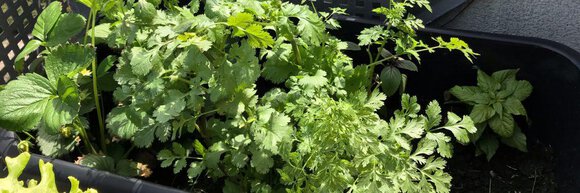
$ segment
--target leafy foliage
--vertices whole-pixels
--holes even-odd
[[[473,107],[470,114],[475,124],[478,125],[478,132],[470,137],[477,146],[480,151],[486,154],[488,160],[491,159],[497,150],[499,141],[509,146],[520,150],[526,152],[526,138],[516,123],[513,116],[516,115],[527,116],[527,112],[521,102],[532,93],[532,86],[528,81],[522,80],[516,80],[517,69],[510,69],[494,72],[491,76],[480,70],[478,71],[477,80],[477,86],[455,86],[449,92],[456,97],[462,102],[468,104]],[[485,131],[489,127],[496,135],[491,135],[491,133]]]
[[[50,163],[46,163],[42,160],[39,160],[39,166],[41,177],[40,182],[33,180],[29,181],[26,188],[23,181],[18,179],[25,168],[31,156],[27,151],[14,158],[8,157],[5,158],[8,171],[8,175],[4,178],[0,178],[0,192],[7,193],[34,193],[38,192],[51,193],[58,193],[57,187],[55,181],[55,175],[53,171],[53,165]],[[88,189],[84,191],[79,188],[79,181],[72,176],[67,178],[70,180],[71,186],[70,193],[97,193],[96,189]]]
[[[51,3],[53,7],[42,13],[35,33],[36,41],[32,41],[23,53],[44,46],[47,78],[34,74],[26,74],[6,86],[0,95],[0,112],[14,112],[0,115],[1,123],[12,129],[37,129],[42,152],[54,156],[65,154],[78,145],[77,137],[81,137],[87,149],[79,164],[129,176],[144,175],[141,165],[123,156],[110,153],[115,145],[130,143],[137,148],[162,148],[156,156],[162,167],[172,167],[174,173],[187,173],[192,183],[201,175],[225,181],[224,192],[368,192],[449,192],[451,177],[444,171],[446,158],[452,157],[452,139],[465,144],[476,130],[470,118],[448,113],[445,120],[437,102],[431,102],[423,113],[415,97],[403,94],[400,108],[390,116],[378,113],[388,96],[404,92],[406,75],[400,70],[418,71],[419,52],[443,48],[462,51],[468,59],[476,55],[462,40],[452,38],[448,41],[436,37],[437,46],[430,46],[418,40],[414,30],[423,27],[422,22],[405,10],[413,5],[430,9],[428,2],[423,0],[392,1],[389,7],[377,8],[375,12],[386,16],[388,25],[372,27],[361,32],[359,46],[366,46],[370,56],[370,64],[354,65],[352,59],[342,52],[354,45],[331,36],[325,28],[337,29],[341,26],[331,15],[345,14],[345,9],[335,8],[329,13],[316,11],[305,5],[299,5],[277,0],[208,0],[201,4],[196,0],[182,7],[175,1],[143,0],[123,1],[79,0],[92,9],[85,35],[93,44],[100,42],[120,52],[119,56],[108,56],[97,66],[93,46],[67,42],[85,21],[80,15],[60,14],[59,3]],[[81,116],[95,109],[100,116],[99,92],[107,86],[112,90],[116,105],[106,116],[107,133],[100,127],[101,152],[95,150],[86,131],[89,124]],[[375,67],[381,65],[383,70],[379,82],[374,79]],[[40,94],[31,94],[22,89],[34,84]],[[96,25],[97,11],[103,15],[100,25]],[[269,87],[259,84],[261,78],[272,83]],[[371,46],[379,46],[377,54],[370,53]],[[101,85],[107,78],[117,83]],[[397,45],[391,49],[385,48],[387,44]],[[383,90],[376,89],[380,84]]]

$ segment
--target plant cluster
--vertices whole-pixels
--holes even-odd
[[[0,178],[0,192],[5,193],[36,193],[40,192],[47,193],[58,193],[57,187],[55,181],[55,175],[53,171],[53,166],[50,162],[45,164],[43,160],[39,160],[39,167],[41,175],[40,183],[33,179],[28,181],[27,187],[24,186],[24,182],[18,179],[25,168],[31,156],[28,152],[24,152],[14,158],[8,157],[5,158],[8,174],[5,178]],[[72,176],[67,178],[69,179],[71,184],[70,193],[97,193],[96,189],[88,189],[84,191],[79,188],[79,181]]]
[[[328,29],[339,29],[341,24],[331,16],[345,13],[345,9],[335,8],[328,12],[320,12],[304,3],[299,5],[278,0],[193,0],[183,6],[174,1],[146,0],[131,1],[111,0],[78,0],[92,10],[87,21],[80,15],[61,12],[61,4],[55,1],[40,15],[33,34],[37,39],[27,45],[20,58],[42,46],[46,77],[33,73],[21,75],[0,91],[0,127],[25,132],[36,130],[36,139],[43,154],[57,157],[78,150],[84,155],[79,164],[130,176],[149,176],[151,172],[127,157],[133,148],[163,148],[156,154],[161,167],[171,167],[175,173],[186,173],[193,184],[201,175],[224,181],[223,192],[271,192],[275,191],[298,192],[449,192],[451,176],[444,171],[446,159],[452,156],[452,139],[466,145],[477,130],[469,116],[460,117],[450,111],[445,118],[438,103],[433,100],[423,112],[415,97],[405,94],[401,95],[401,108],[390,115],[379,113],[387,97],[404,91],[406,77],[399,69],[417,71],[421,52],[433,53],[437,49],[459,50],[470,60],[476,54],[460,39],[433,38],[434,47],[418,39],[415,30],[423,27],[421,20],[406,11],[415,6],[430,8],[427,0],[390,1],[390,6],[374,9],[376,13],[386,15],[385,24],[364,29],[359,36],[359,44],[369,53],[369,63],[356,65],[342,52],[353,45],[330,35]],[[100,93],[112,90],[116,106],[105,116]],[[98,66],[94,46],[98,43],[120,53],[102,58]],[[68,43],[83,27],[85,31],[83,43]],[[96,123],[89,124],[88,114],[97,112]],[[135,147],[128,149],[123,147],[127,142]],[[98,130],[90,131],[92,125],[98,125]],[[383,70],[376,79],[375,70]]]
[[[469,137],[477,147],[477,154],[484,153],[489,161],[492,158],[499,146],[500,141],[509,146],[524,152],[527,152],[526,141],[526,137],[514,119],[514,116],[527,116],[527,113],[522,103],[532,92],[532,86],[528,81],[522,80],[516,80],[517,69],[510,69],[494,72],[491,76],[478,69],[477,78],[477,86],[456,86],[450,89],[450,93],[462,102],[472,106],[470,116],[477,127],[477,132]],[[486,131],[489,127],[493,132]]]

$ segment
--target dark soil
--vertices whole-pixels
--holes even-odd
[[[554,159],[551,147],[542,144],[538,142],[528,142],[528,153],[522,152],[504,145],[500,147],[494,157],[488,162],[484,156],[474,157],[474,146],[456,146],[454,157],[448,161],[447,170],[453,177],[452,184],[452,192],[469,193],[553,193],[557,192],[557,185],[555,180],[554,165]]]

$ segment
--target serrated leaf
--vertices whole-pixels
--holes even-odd
[[[274,160],[270,157],[270,155],[262,151],[253,151],[252,154],[251,166],[256,169],[257,172],[263,174],[267,173],[273,165],[274,164]]]
[[[438,102],[434,100],[429,103],[425,111],[426,114],[428,118],[428,123],[427,128],[431,128],[437,126],[441,123],[442,117],[440,114],[441,114],[441,108]]]
[[[205,156],[206,149],[200,141],[196,139],[197,140],[195,140],[193,145],[195,150],[197,154],[201,155],[202,157]]]
[[[253,24],[248,27],[245,31],[247,36],[248,36],[248,41],[250,45],[254,48],[264,48],[272,46],[274,43],[274,41],[272,37],[268,32],[264,31],[262,26],[257,24]]]
[[[174,164],[174,168],[173,170],[174,174],[176,174],[180,172],[186,166],[187,162],[185,158],[181,158],[183,159],[179,159],[175,160]]]
[[[521,102],[515,98],[511,97],[510,97],[502,103],[503,107],[507,113],[515,115],[527,115],[526,110]]]
[[[131,58],[130,62],[131,68],[133,73],[140,76],[144,76],[148,74],[151,70],[153,68],[152,59],[154,53],[152,53],[149,51],[143,48],[139,47],[134,47],[132,48],[131,49]]]
[[[508,70],[503,70],[494,72],[492,75],[493,79],[497,80],[496,81],[501,83],[502,82],[509,80],[515,80],[517,72],[520,70],[518,69],[506,69]]]
[[[489,125],[490,127],[494,132],[502,137],[510,137],[513,135],[514,131],[515,123],[513,118],[512,115],[508,114],[505,111],[502,116],[497,115],[490,119],[489,121]]]
[[[18,131],[25,131],[33,129],[39,123],[46,108],[50,102],[52,97],[56,95],[56,88],[53,87],[47,79],[37,74],[32,73],[19,76],[17,80],[10,81],[0,93],[0,127],[11,130]]]
[[[328,80],[325,76],[326,76],[326,72],[322,70],[318,70],[314,76],[304,76],[300,79],[298,83],[303,86],[308,87],[318,88],[323,86],[327,84]]]
[[[115,160],[112,158],[107,156],[91,154],[87,154],[89,155],[84,155],[80,161],[79,164],[80,165],[100,170],[111,172],[115,172]]]
[[[496,113],[496,111],[491,107],[487,105],[482,104],[478,104],[474,106],[469,116],[472,118],[475,123],[481,123],[486,121],[493,117]]]
[[[59,157],[63,155],[67,154],[73,150],[75,146],[74,145],[75,142],[70,139],[64,138],[61,134],[52,135],[45,132],[45,129],[39,128],[37,135],[37,140],[39,148],[42,154],[46,156],[53,157]]]
[[[477,85],[484,90],[489,91],[497,91],[501,87],[500,83],[484,72],[480,70],[478,70],[477,75]]]
[[[30,40],[23,49],[16,57],[14,61],[14,69],[18,72],[23,72],[24,68],[24,58],[31,53],[35,51],[39,48],[42,43],[41,41],[34,39],[32,40]]]
[[[157,14],[157,11],[154,5],[145,0],[139,0],[136,5],[135,10],[135,15],[141,22],[145,23],[149,23],[153,21]]]
[[[205,170],[205,164],[204,166],[202,162],[192,162],[190,165],[189,169],[187,171],[189,179],[190,178],[194,178],[200,175],[203,170]]]
[[[48,5],[38,17],[33,29],[32,34],[32,35],[36,37],[42,41],[44,41],[48,34],[52,29],[57,22],[61,14],[62,7],[61,3],[57,1],[58,2],[53,2]]]
[[[450,93],[461,101],[470,104],[486,104],[490,100],[488,96],[484,94],[483,93],[479,87],[471,86],[454,86],[454,87],[450,89]]]
[[[185,109],[186,103],[184,97],[186,96],[178,90],[169,90],[165,96],[164,94],[164,103],[161,105],[157,107],[157,108],[153,113],[153,115],[159,123],[163,123],[167,122],[175,117],[179,116],[181,112]]]
[[[375,42],[380,39],[385,32],[385,30],[383,26],[381,26],[377,25],[370,28],[367,28],[361,31],[361,34],[357,37],[359,41],[359,45],[364,46],[369,45]]]
[[[508,138],[501,138],[501,142],[509,146],[517,149],[523,152],[527,152],[527,139],[525,135],[517,125],[512,136]]]
[[[283,44],[276,48],[266,57],[268,57],[267,61],[263,65],[262,76],[267,79],[275,83],[281,83],[285,81],[289,76],[294,74],[298,72],[298,68],[289,61],[290,54],[292,49],[290,44]]]
[[[512,96],[521,101],[525,100],[532,92],[533,88],[531,84],[527,81],[517,81],[516,86],[516,88]]]
[[[48,133],[55,134],[59,133],[61,127],[67,124],[72,123],[73,119],[77,116],[80,109],[80,100],[79,93],[77,88],[78,86],[72,80],[65,76],[61,76],[58,81],[57,86],[57,94],[58,98],[54,99],[50,99],[43,114],[43,120],[41,123],[47,131]]]
[[[268,150],[274,154],[276,154],[279,152],[280,144],[281,142],[290,140],[293,127],[289,126],[290,118],[283,114],[277,112],[273,109],[267,108],[263,108],[259,109],[258,116],[258,122],[252,126],[252,130],[254,141],[263,149]]]
[[[397,89],[398,90],[402,80],[401,73],[396,67],[388,66],[382,70],[380,77],[381,81],[381,86],[382,90],[387,96],[391,96],[396,93]]]
[[[155,138],[155,129],[151,127],[146,127],[144,128],[143,128],[136,133],[134,139],[133,137],[133,142],[136,147],[145,148],[150,147],[152,144]]]
[[[46,58],[44,67],[48,78],[52,82],[56,82],[60,76],[65,75],[72,78],[76,73],[80,72],[80,70],[87,68],[94,58],[96,56],[95,49],[89,46],[77,44],[67,44],[56,47]]]
[[[110,69],[112,68],[117,60],[117,57],[112,55],[110,55],[108,56],[100,62],[97,68],[97,72],[96,73],[98,78],[100,78],[106,75],[109,70]]]
[[[306,11],[299,16],[298,17],[299,21],[297,27],[300,34],[306,42],[310,42],[314,45],[319,45],[323,42],[326,35],[325,31],[326,27],[324,23],[317,14],[310,11]]]
[[[48,34],[48,37],[46,41],[46,46],[52,47],[66,42],[77,34],[83,30],[86,22],[84,17],[79,14],[71,13],[66,13],[61,15],[54,27]]]
[[[468,134],[471,133],[475,133],[478,129],[474,126],[473,122],[469,116],[465,116],[462,118],[451,112],[448,112],[448,121],[445,125],[440,128],[442,128],[446,129],[452,132],[454,136],[460,143],[465,144],[469,142],[469,138]]]
[[[120,108],[115,108],[108,114],[106,122],[107,122],[107,127],[112,135],[120,137],[124,139],[129,139],[134,136],[137,131],[139,131],[141,124],[137,119],[129,119],[129,116],[138,116],[138,113],[130,109],[130,107],[118,107]]]
[[[488,161],[494,156],[496,152],[499,147],[499,142],[495,136],[489,135],[484,135],[478,140],[477,145],[478,149],[480,149],[485,154]]]

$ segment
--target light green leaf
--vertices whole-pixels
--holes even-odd
[[[289,127],[290,118],[283,114],[277,112],[273,109],[269,108],[259,108],[258,117],[258,122],[252,126],[252,131],[255,142],[263,149],[268,150],[274,154],[277,154],[279,151],[281,141],[282,142],[291,140],[292,128],[290,125]]]
[[[469,138],[468,133],[475,133],[478,129],[474,126],[473,122],[469,116],[465,116],[462,118],[451,112],[448,112],[448,121],[445,125],[440,128],[442,128],[446,129],[452,132],[454,136],[460,143],[465,144],[469,142]]]
[[[93,37],[93,29],[94,31],[94,35],[96,43],[106,43],[107,39],[112,32],[111,27],[111,23],[102,23],[88,30],[87,34],[89,37]]]
[[[325,76],[326,76],[326,72],[322,70],[318,70],[314,76],[304,76],[300,79],[298,83],[303,86],[308,87],[318,88],[323,86],[327,84],[328,80]]]
[[[47,36],[57,22],[61,14],[62,6],[60,2],[56,1],[49,4],[38,17],[38,18],[32,32],[32,35],[36,37],[42,41],[44,41]]]
[[[33,129],[39,123],[46,108],[51,103],[51,99],[56,95],[56,88],[53,87],[47,79],[37,74],[32,73],[20,76],[15,80],[8,83],[5,88],[0,94],[0,127],[11,130],[18,131],[25,131]]]
[[[132,107],[119,107],[113,109],[109,114],[106,121],[107,123],[107,127],[112,135],[119,137],[123,139],[129,139],[135,135],[139,130],[143,124],[142,119],[145,117],[144,112],[139,113],[132,109]]]
[[[35,51],[39,48],[42,43],[41,41],[34,39],[32,40],[30,40],[24,48],[17,56],[15,59],[14,69],[18,72],[22,72],[24,69],[24,58],[31,53]]]
[[[270,157],[271,156],[263,151],[253,151],[252,154],[251,166],[256,169],[257,172],[262,174],[266,174],[274,164],[274,160]]]
[[[268,59],[263,65],[262,76],[267,79],[275,83],[281,83],[285,81],[289,76],[294,75],[298,72],[298,67],[290,62],[289,59],[292,48],[290,44],[283,44],[279,47],[275,48],[272,52],[267,55]]]
[[[513,135],[514,131],[515,124],[512,115],[511,115],[506,112],[501,116],[497,115],[496,115],[489,121],[489,125],[492,130],[496,133],[502,137],[510,137]]]
[[[470,114],[470,116],[476,124],[477,123],[481,123],[486,121],[492,117],[496,114],[495,110],[491,107],[487,105],[478,104],[474,106]]]
[[[441,112],[441,108],[438,102],[434,100],[429,103],[425,111],[426,114],[428,118],[428,121],[427,128],[431,128],[437,126],[441,123],[442,117],[440,114]]]
[[[85,18],[79,14],[71,13],[66,13],[61,15],[53,29],[48,33],[48,37],[46,41],[46,46],[50,47],[58,45],[66,42],[84,29],[85,23]]]
[[[206,167],[205,166],[202,162],[192,162],[190,165],[189,169],[187,171],[189,179],[190,178],[194,178],[200,175]]]
[[[325,30],[326,28],[325,24],[317,14],[308,10],[302,13],[298,18],[299,19],[298,26],[298,30],[300,34],[306,42],[310,42],[314,45],[320,45],[325,40],[326,34]]]
[[[95,49],[87,45],[73,44],[66,44],[57,47],[46,57],[45,64],[45,70],[49,80],[52,82],[56,83],[56,82],[60,76],[65,75],[72,78],[75,74],[88,67],[89,64],[91,63],[95,56]]]
[[[145,0],[139,0],[135,8],[135,15],[141,22],[145,23],[149,23],[153,21],[157,14],[157,11],[154,5]]]
[[[245,31],[247,36],[248,36],[248,41],[250,45],[254,48],[264,48],[272,46],[274,43],[274,41],[272,37],[268,32],[264,31],[262,26],[257,24],[253,24],[248,27]]]
[[[149,51],[143,48],[139,47],[135,47],[131,48],[131,58],[130,63],[133,73],[137,75],[144,76],[148,74],[151,70],[153,68],[152,59],[154,53],[152,53]]]
[[[169,90],[165,96],[164,94],[164,103],[156,108],[154,112],[153,111],[153,115],[159,123],[164,123],[180,115],[181,112],[185,109],[186,105],[185,99],[184,98],[186,95],[182,93],[178,90]]]

